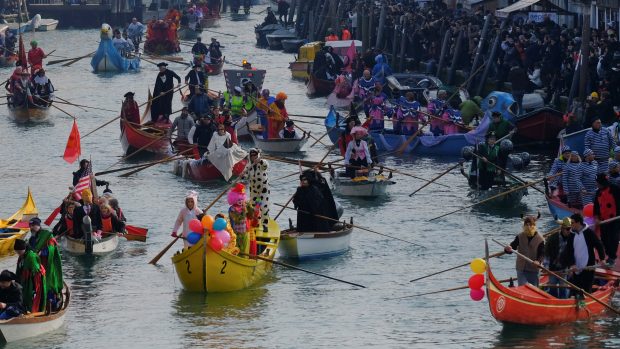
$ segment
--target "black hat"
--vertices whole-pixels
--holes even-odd
[[[30,225],[39,225],[40,227],[41,223],[41,219],[38,218],[38,217],[34,217],[30,219],[29,224]]]
[[[124,95],[125,98],[130,97],[132,97],[136,94],[132,92],[128,92],[125,94]]]
[[[21,239],[16,239],[14,245],[14,250],[25,250],[27,245],[26,241]]]
[[[16,275],[8,270],[3,270],[0,274],[0,281],[12,281],[16,279]]]
[[[168,64],[164,62],[161,62],[157,64],[157,67],[163,67],[161,66],[166,67],[168,66]]]
[[[201,37],[199,36],[195,39],[200,42],[201,41]]]
[[[486,135],[486,136],[487,139],[492,138],[496,138],[496,133],[494,131],[490,131],[492,132],[488,132]]]
[[[293,120],[287,120],[285,123],[286,126],[289,127],[294,125],[294,124]]]

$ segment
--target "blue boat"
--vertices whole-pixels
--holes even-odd
[[[554,219],[562,220],[564,218],[569,217],[573,214],[582,212],[580,210],[568,207],[567,205],[563,203],[558,199],[547,196],[546,198],[548,207],[551,214]]]
[[[488,113],[482,120],[479,126],[475,129],[467,133],[436,136],[429,134],[420,135],[411,142],[404,152],[414,154],[430,156],[448,156],[455,157],[460,156],[463,147],[475,144],[484,141],[486,131],[491,121]],[[380,132],[371,131],[370,135],[375,142],[377,151],[382,152],[391,152],[397,150],[411,136],[395,134],[393,130],[387,128]],[[336,145],[340,136],[345,129],[344,120],[338,120],[333,106],[327,116],[324,123],[331,141]]]
[[[123,57],[114,46],[112,43],[112,30],[110,26],[104,23],[101,29],[101,40],[98,48],[91,61],[91,65],[95,73],[102,72],[126,72],[129,70],[135,70],[139,69],[140,61],[140,57],[128,58]]]
[[[583,154],[584,148],[585,134],[592,128],[587,128],[579,131],[574,132],[567,135],[560,135],[560,150],[562,146],[569,146],[572,151],[577,151],[580,155]],[[619,127],[618,123],[615,123],[610,126],[606,127],[612,134],[617,143],[619,137]]]

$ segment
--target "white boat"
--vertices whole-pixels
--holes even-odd
[[[58,24],[59,24],[59,21],[55,19],[44,18],[39,21],[39,26],[35,29],[38,31],[52,31],[56,29]]]
[[[383,174],[375,175],[371,174],[368,176],[361,176],[353,178],[348,177],[344,172],[337,172],[331,179],[333,186],[333,191],[342,196],[367,197],[376,197],[386,195],[388,186],[396,183],[391,180],[391,175],[386,178]]]
[[[235,124],[235,130],[237,134],[237,139],[249,139],[250,135],[248,129],[249,125],[250,129],[254,126],[258,125],[258,119],[256,110],[254,109],[253,111],[249,112],[247,116],[241,117]]]
[[[302,138],[298,139],[263,139],[262,135],[258,135],[253,132],[249,132],[252,139],[256,146],[263,151],[271,153],[293,153],[300,152],[303,147],[308,140],[310,134],[303,133]]]
[[[62,240],[62,247],[63,251],[75,255],[103,255],[114,251],[118,246],[119,242],[119,238],[115,233],[101,239],[91,239],[92,247],[87,249],[89,243],[84,239],[76,239],[65,236]]]
[[[344,225],[340,223],[341,229],[336,231],[324,232],[304,232],[300,233],[293,229],[288,229],[281,232],[280,242],[278,249],[280,257],[292,259],[307,259],[324,258],[337,255],[342,254],[349,250],[353,227],[349,224]]]
[[[38,336],[57,329],[62,326],[70,300],[70,289],[65,282],[63,290],[63,304],[61,309],[56,312],[50,312],[32,313],[7,320],[0,320],[0,343],[8,343],[17,341],[32,337]]]

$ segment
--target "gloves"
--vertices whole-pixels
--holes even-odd
[[[178,237],[177,232],[172,232],[171,235],[171,237],[173,237],[177,238]]]

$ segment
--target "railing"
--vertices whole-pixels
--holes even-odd
[[[113,0],[30,0],[28,5],[110,5]]]

